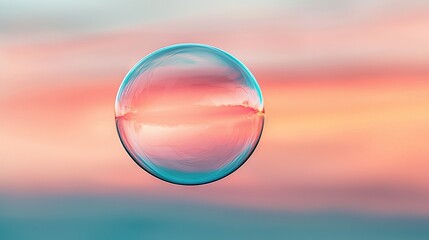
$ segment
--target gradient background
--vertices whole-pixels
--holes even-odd
[[[337,239],[429,239],[429,1],[371,0],[205,1],[168,1],[0,0],[0,7],[0,195],[0,239]],[[115,129],[114,106],[116,92],[125,74],[143,56],[163,46],[184,42],[196,42],[212,45],[228,51],[246,64],[258,80],[264,95],[266,114],[265,129],[259,146],[248,162],[232,175],[213,184],[195,187],[176,186],[153,178],[138,167],[122,148]]]

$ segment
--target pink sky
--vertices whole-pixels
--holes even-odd
[[[429,88],[428,15],[427,8],[400,13],[386,14],[379,18],[366,18],[340,26],[308,27],[302,22],[299,28],[293,29],[294,18],[290,21],[278,22],[275,18],[244,25],[240,22],[211,30],[186,25],[186,18],[176,22],[177,26],[168,21],[141,27],[130,26],[92,35],[84,34],[53,41],[48,36],[37,42],[0,42],[0,63],[3,67],[0,73],[0,103],[3,113],[0,124],[0,192],[13,193],[119,193],[123,192],[210,202],[217,204],[234,204],[252,207],[308,210],[313,209],[343,209],[389,213],[412,213],[429,215]],[[247,64],[259,82],[264,96],[266,115],[265,129],[259,146],[247,163],[235,173],[219,182],[202,187],[180,187],[161,182],[140,169],[127,155],[117,137],[114,118],[114,102],[117,90],[127,71],[143,56],[158,48],[178,42],[197,42],[214,45],[230,52]],[[222,21],[205,20],[217,27]]]

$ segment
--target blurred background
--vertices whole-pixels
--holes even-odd
[[[355,0],[173,1],[0,0],[0,105],[2,112],[0,120],[0,239],[306,239],[429,239],[429,1],[420,0]],[[153,51],[167,45],[188,42],[209,44],[226,50],[246,64],[258,80],[264,96],[266,112],[266,123],[260,144],[249,160],[238,171],[224,179],[208,185],[190,187],[168,184],[152,177],[137,166],[125,152],[116,133],[114,118],[114,99],[123,77],[138,60]]]

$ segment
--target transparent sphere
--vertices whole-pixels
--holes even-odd
[[[247,160],[254,150],[261,136],[264,123],[264,112],[262,94],[257,82],[251,73],[239,60],[222,50],[209,46],[197,44],[179,44],[160,49],[145,57],[132,68],[123,81],[118,92],[115,104],[115,113],[117,130],[122,143],[133,160],[146,171],[163,180],[173,183],[187,185],[194,185],[212,182],[222,178],[235,171]]]

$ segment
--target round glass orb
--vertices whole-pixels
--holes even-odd
[[[256,147],[261,136],[264,123],[264,111],[262,94],[257,82],[249,70],[236,58],[224,51],[214,47],[198,44],[178,44],[159,49],[139,61],[128,73],[122,83],[117,94],[115,105],[116,126],[121,142],[134,161],[145,170],[156,177],[175,184],[190,185],[204,184],[221,179],[238,169],[250,156]]]

